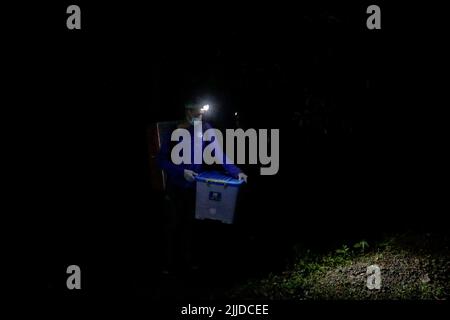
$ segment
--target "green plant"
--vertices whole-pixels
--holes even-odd
[[[321,251],[311,250],[299,245],[294,248],[295,255],[286,271],[278,274],[271,273],[262,279],[254,279],[238,287],[233,293],[233,297],[276,299],[335,299],[378,300],[382,299],[393,300],[413,300],[448,299],[450,295],[448,270],[450,265],[448,253],[437,252],[430,248],[425,251],[417,252],[414,247],[400,245],[396,243],[399,236],[386,239],[382,242],[372,242],[370,251],[368,242],[364,240],[348,245],[343,245],[334,250]],[[368,291],[365,284],[367,266],[375,263],[379,264],[383,271],[382,291]]]
[[[340,249],[335,250],[335,252],[339,255],[343,257],[347,257],[350,256],[350,249],[347,245],[343,245]]]
[[[358,249],[360,249],[362,253],[364,253],[366,248],[370,247],[369,246],[368,242],[366,240],[362,240],[358,242],[353,245],[353,248]]]

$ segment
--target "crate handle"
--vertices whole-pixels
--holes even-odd
[[[217,183],[223,185],[225,189],[228,185],[227,181],[231,181],[232,179],[230,178],[226,181],[214,179],[206,179],[207,186],[208,186],[212,183]]]

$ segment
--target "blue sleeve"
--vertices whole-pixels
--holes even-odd
[[[241,173],[241,170],[236,166],[232,164],[227,164],[225,163],[224,162],[223,167],[227,173],[231,176],[235,178],[237,178],[239,173]]]
[[[157,157],[157,162],[161,169],[163,169],[167,174],[180,176],[181,178],[184,174],[184,170],[181,166],[173,164],[170,157],[170,138],[166,137],[164,137],[160,150]]]
[[[220,152],[218,156],[222,158],[222,165],[227,174],[237,179],[238,175],[238,174],[242,172],[238,167],[232,164],[227,164],[226,161],[227,157],[223,149],[223,146],[216,145],[216,150]],[[205,131],[212,128],[212,126],[208,123],[204,123],[204,129]],[[210,143],[216,143],[216,142],[215,138],[213,142]]]

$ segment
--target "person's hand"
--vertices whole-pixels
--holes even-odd
[[[184,172],[184,177],[187,181],[191,182],[195,181],[195,176],[199,175],[195,172],[194,171],[185,169]]]
[[[238,179],[241,180],[243,180],[246,184],[247,182],[247,180],[248,176],[244,173],[242,172],[238,174]]]

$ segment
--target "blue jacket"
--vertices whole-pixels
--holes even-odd
[[[160,151],[157,158],[160,168],[164,170],[167,176],[167,182],[168,186],[174,186],[182,188],[195,188],[195,182],[189,182],[184,177],[184,169],[191,170],[197,173],[201,173],[203,170],[202,164],[194,164],[194,126],[192,125],[187,129],[191,136],[191,164],[182,164],[176,165],[171,160],[171,150],[172,144],[170,135],[163,137]],[[224,164],[222,166],[228,175],[237,178],[241,170],[232,164]],[[213,127],[206,122],[202,122],[203,132]],[[202,150],[211,142],[202,141]]]

